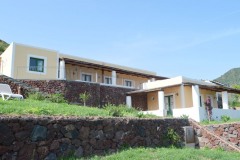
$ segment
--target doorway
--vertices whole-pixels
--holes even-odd
[[[167,116],[172,116],[173,114],[172,110],[174,105],[173,95],[167,95],[169,96],[164,96],[165,109],[167,110]]]

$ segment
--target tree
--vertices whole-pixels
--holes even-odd
[[[90,94],[85,91],[85,92],[80,94],[79,96],[80,100],[82,100],[84,104],[85,107],[86,105],[86,101],[92,96]]]

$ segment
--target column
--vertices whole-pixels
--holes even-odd
[[[158,102],[159,108],[160,116],[166,116],[165,111],[164,107],[165,109],[164,96],[164,91],[158,91]]]
[[[193,85],[192,88],[192,95],[193,107],[200,107],[200,101],[199,86],[197,85]]]
[[[116,85],[117,75],[116,76],[116,71],[112,71],[112,85]]]
[[[95,76],[97,77],[95,79],[97,80],[95,80],[97,84],[98,82],[98,74],[97,71]]]
[[[223,109],[229,109],[228,100],[228,95],[227,91],[223,91],[222,94],[222,101]]]
[[[183,83],[180,87],[181,101],[181,107],[183,108],[187,107],[185,105],[185,95],[184,86]]]
[[[60,68],[59,79],[66,79],[65,76],[65,62],[63,58],[61,61],[60,59]]]
[[[126,104],[128,107],[129,108],[133,107],[132,106],[132,101],[131,96],[126,96]]]

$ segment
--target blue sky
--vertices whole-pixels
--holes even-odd
[[[232,68],[240,67],[240,0],[139,0],[45,0],[31,1],[33,0],[9,1],[1,1],[0,20],[1,18],[0,31],[0,38],[8,42],[15,42],[57,50],[62,53],[128,66],[157,72],[158,75],[163,76],[172,77],[181,75],[192,78],[199,79],[213,79],[218,77],[227,71]]]

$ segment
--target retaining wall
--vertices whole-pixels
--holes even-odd
[[[194,127],[195,135],[195,139],[196,145],[198,145],[200,147],[217,148],[221,148],[225,150],[234,151],[240,152],[240,123],[225,124],[219,125],[214,125],[202,126],[200,125],[196,122],[192,120],[190,122],[193,127]]]
[[[73,154],[77,157],[92,155],[96,154],[101,155],[105,153],[110,153],[115,152],[120,148],[128,146],[133,147],[145,146],[148,147],[158,147],[170,145],[170,140],[166,137],[169,127],[175,130],[183,139],[183,126],[188,126],[188,120],[180,119],[139,119],[117,118],[96,118],[58,117],[34,117],[18,116],[14,117],[2,116],[0,118],[0,159],[18,159],[22,160],[31,159],[57,159],[57,157],[65,156],[71,154]]]

